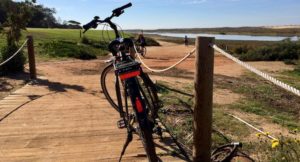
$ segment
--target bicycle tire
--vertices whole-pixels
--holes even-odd
[[[106,67],[104,69],[101,74],[100,84],[101,84],[102,91],[105,96],[107,100],[115,110],[119,112],[118,105],[116,103],[109,94],[106,83],[106,78],[108,73],[113,72],[112,69],[113,71],[113,64],[111,64]]]
[[[139,133],[141,138],[142,138],[142,142],[146,153],[149,161],[152,162],[156,162],[158,161],[158,157],[157,157],[155,149],[155,145],[153,141],[153,138],[151,128],[150,130],[151,126],[149,124],[149,120],[147,123],[147,126],[141,126],[141,124],[139,124],[140,129]]]
[[[230,162],[230,161],[233,157],[236,152],[238,147],[230,144],[226,145],[224,145],[218,148],[212,152],[212,154],[211,161],[216,162]]]
[[[142,94],[144,95],[147,100],[148,98],[150,114],[151,118],[152,121],[155,122],[154,120],[158,117],[158,111],[162,104],[161,103],[158,97],[157,93],[157,89],[155,85],[150,78],[148,74],[142,72],[140,76],[140,80],[142,81],[138,82],[142,84],[139,84],[141,88],[146,93]]]
[[[137,121],[138,127],[138,132],[145,150],[149,162],[157,162],[158,160],[155,149],[155,146],[153,140],[152,131],[152,127],[148,118],[148,114],[147,107],[149,106],[144,100],[142,97],[141,90],[137,78],[131,78],[127,80],[125,84],[127,84],[127,90],[126,90],[129,94],[132,104],[135,107],[134,110]],[[137,112],[139,111],[136,105],[136,100],[140,100],[139,101],[143,107],[143,111],[141,112]]]

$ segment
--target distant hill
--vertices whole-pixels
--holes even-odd
[[[192,28],[164,29],[148,30],[144,30],[144,32],[161,32],[180,33],[203,33],[218,34],[222,34],[226,35],[227,34],[248,35],[257,35],[278,36],[300,36],[300,26],[296,25],[292,26],[288,26],[284,26],[254,27],[228,27],[208,28]],[[129,32],[139,32],[142,30],[126,30]]]
[[[282,25],[280,26],[264,26],[265,28],[278,29],[289,29],[300,28],[300,25]]]

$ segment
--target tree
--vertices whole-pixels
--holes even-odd
[[[30,8],[32,13],[32,16],[28,24],[28,26],[33,27],[38,27],[49,28],[56,27],[58,23],[57,22],[56,17],[55,19],[54,15],[56,12],[54,8],[49,8],[45,7],[42,5],[35,5]]]
[[[2,61],[7,59],[8,58],[18,50],[18,43],[21,37],[21,32],[22,30],[26,30],[26,27],[31,17],[30,7],[32,6],[35,1],[31,1],[27,0],[24,2],[13,2],[10,0],[5,0],[5,3],[1,4],[7,9],[7,18],[5,22],[4,21],[4,26],[8,28],[2,31],[6,34],[6,38],[7,42],[6,46],[2,49]],[[8,62],[2,67],[1,66],[1,71],[5,73],[23,71],[24,69],[25,58],[22,52],[21,53],[15,56],[12,60]]]
[[[70,20],[67,22],[71,25],[75,25],[79,26],[81,23],[74,20]]]
[[[5,4],[6,4],[11,0],[1,0],[0,3],[0,24],[2,24],[6,21],[7,15],[7,7],[6,9]]]

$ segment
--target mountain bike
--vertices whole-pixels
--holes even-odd
[[[122,151],[119,161],[121,161],[127,147],[132,140],[133,136],[133,133],[137,133],[141,138],[147,157],[150,162],[155,162],[159,161],[155,151],[155,145],[153,141],[153,133],[155,132],[161,136],[161,130],[156,121],[158,108],[161,107],[160,103],[158,99],[156,87],[147,74],[143,72],[139,62],[134,59],[134,56],[137,52],[134,44],[132,40],[128,38],[122,38],[120,35],[116,24],[111,21],[112,18],[117,17],[124,13],[124,9],[133,6],[129,3],[112,11],[112,15],[102,20],[97,16],[89,23],[83,26],[85,30],[84,33],[91,28],[97,28],[98,24],[105,23],[109,25],[113,30],[115,34],[115,40],[111,41],[108,47],[109,51],[112,53],[113,57],[108,61],[109,65],[103,70],[100,78],[102,90],[108,101],[115,110],[118,111],[121,119],[117,123],[117,125],[120,129],[127,128],[127,138]],[[114,79],[114,83],[115,93],[111,93],[108,88],[108,84],[112,84]],[[112,77],[108,77],[112,74]]]
[[[137,43],[136,46],[136,48],[138,52],[139,53],[144,57],[146,57],[147,51],[147,50],[146,46],[143,46],[139,43]]]

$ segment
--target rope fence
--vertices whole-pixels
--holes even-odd
[[[140,60],[140,61],[146,68],[152,72],[159,73],[167,71],[171,69],[180,64],[193,54],[195,53],[196,49],[195,47],[191,52],[190,52],[184,57],[176,63],[169,67],[164,69],[153,69],[151,68],[146,64],[145,63],[142,59],[139,54],[137,55],[139,60]],[[137,51],[136,48],[135,50]]]
[[[230,54],[226,52],[220,48],[216,45],[214,44],[209,45],[214,49],[219,52],[223,55],[235,62],[249,70],[254,73],[269,81],[278,86],[298,96],[300,96],[300,91],[297,89],[287,84],[280,81],[261,71],[246,63],[236,58]]]
[[[19,54],[20,51],[24,48],[28,41],[28,39],[25,40],[25,41],[19,49],[10,57],[6,60],[1,63],[0,62],[0,66],[3,66],[4,65],[11,60],[18,54]]]
[[[223,50],[216,45],[214,44],[210,45],[212,48],[219,52],[226,57],[232,60],[245,68],[258,75],[265,79],[282,88],[298,96],[300,96],[300,91],[297,89],[287,84],[282,82],[267,74],[242,61],[228,53]],[[137,56],[140,61],[149,71],[157,73],[161,73],[169,70],[175,67],[183,62],[193,54],[194,54],[196,49],[195,47],[192,51],[187,54],[187,55],[177,62],[169,67],[164,69],[154,69],[148,66],[142,59],[140,55],[137,55]]]

